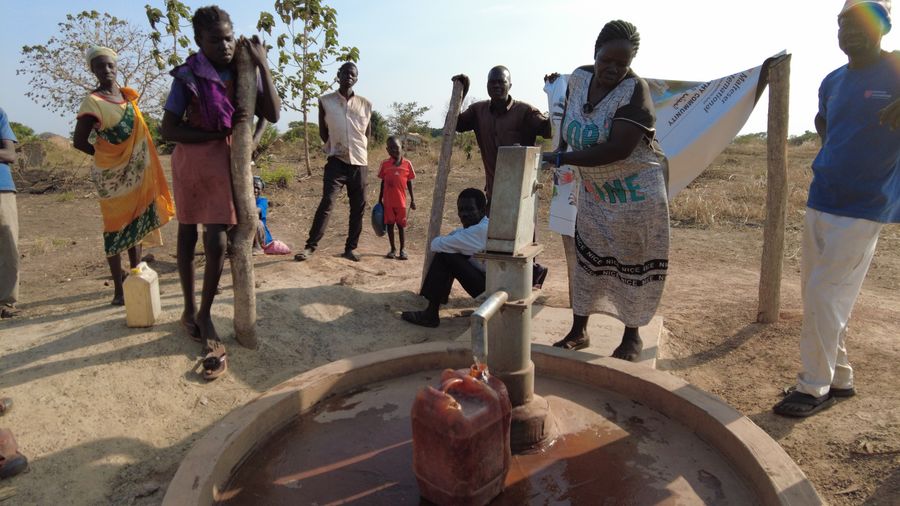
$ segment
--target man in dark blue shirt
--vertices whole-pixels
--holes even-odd
[[[848,56],[848,64],[834,71],[823,80],[819,93],[819,111],[814,121],[823,146],[812,164],[813,176],[808,199],[802,245],[802,289],[804,316],[800,341],[801,369],[796,387],[773,408],[776,414],[797,417],[809,416],[833,404],[836,397],[849,397],[855,394],[853,375],[845,345],[848,320],[875,251],[882,224],[900,222],[900,53],[881,50],[881,38],[891,30],[890,0],[847,0],[838,18],[838,40],[840,48]]]

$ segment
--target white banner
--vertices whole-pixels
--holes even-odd
[[[747,121],[756,103],[758,86],[765,64],[761,66],[708,82],[694,82],[654,79],[647,79],[655,109],[657,138],[669,161],[669,199],[671,200],[705,170],[708,166],[731,142]],[[576,208],[577,182],[572,167],[560,167],[554,176],[554,190],[550,208],[550,229],[565,235],[574,235]],[[558,129],[563,113],[567,75],[559,78],[552,84],[545,84],[553,130],[553,146],[558,143]]]

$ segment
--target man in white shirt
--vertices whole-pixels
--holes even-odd
[[[349,230],[343,257],[353,261],[359,261],[359,256],[354,253],[362,227],[365,210],[365,198],[367,171],[367,141],[371,126],[370,122],[372,106],[368,100],[356,94],[352,89],[358,78],[358,69],[351,61],[342,65],[337,73],[339,85],[338,91],[321,96],[318,105],[318,119],[320,136],[324,144],[323,149],[327,157],[324,176],[323,195],[315,214],[304,251],[295,255],[295,261],[304,261],[315,251],[326,229],[335,198],[342,187],[346,185],[350,206]]]
[[[439,326],[439,306],[447,302],[454,280],[458,281],[471,297],[476,297],[485,291],[485,266],[471,256],[484,250],[486,245],[489,219],[485,214],[486,198],[482,191],[474,188],[467,188],[460,193],[457,200],[458,217],[463,226],[454,230],[449,235],[436,237],[431,244],[431,249],[435,254],[424,280],[421,295],[428,299],[428,307],[421,311],[406,311],[401,314],[403,320],[417,325],[434,328]]]

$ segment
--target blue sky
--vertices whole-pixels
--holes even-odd
[[[328,3],[337,9],[341,44],[358,46],[361,54],[357,92],[369,98],[380,113],[389,114],[391,102],[415,102],[433,108],[425,117],[434,126],[442,126],[453,75],[466,72],[472,79],[471,96],[486,99],[485,76],[492,66],[502,64],[511,69],[513,82],[512,95],[547,110],[542,75],[553,71],[566,72],[591,61],[594,40],[606,20],[625,19],[636,24],[642,36],[641,49],[632,66],[640,76],[698,81],[713,79],[759,65],[767,57],[785,49],[792,53],[790,132],[796,134],[813,128],[819,82],[828,72],[847,62],[836,43],[836,15],[845,0],[786,0],[724,1],[720,0],[616,2],[601,0],[564,0],[541,2],[530,0],[334,0]],[[4,92],[0,104],[12,119],[39,130],[68,135],[75,118],[62,117],[43,109],[24,96],[28,80],[16,75],[22,46],[44,43],[67,14],[86,9],[105,11],[147,27],[144,3],[161,6],[161,0],[75,1],[47,0],[15,3],[15,9],[5,9],[0,26],[0,41],[6,49],[0,57]],[[237,33],[252,35],[260,10],[271,10],[272,0],[222,0],[217,3],[231,13]],[[764,96],[743,132],[765,131],[766,101]],[[897,29],[882,41],[886,49],[899,49]],[[281,128],[299,116],[292,113],[282,115]],[[207,2],[188,0],[186,4],[196,8]]]

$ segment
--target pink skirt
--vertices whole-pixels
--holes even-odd
[[[237,221],[233,198],[230,168],[230,138],[226,139],[194,144],[178,143],[171,157],[173,185],[177,220],[183,224],[213,224],[236,225]]]

